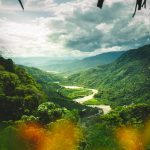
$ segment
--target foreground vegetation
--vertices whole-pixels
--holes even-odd
[[[46,147],[49,150],[56,150],[60,149],[65,150],[71,150],[75,149],[86,150],[127,150],[131,149],[132,150],[136,149],[141,150],[148,150],[150,147],[150,137],[149,133],[150,127],[150,123],[147,119],[150,115],[150,106],[145,104],[140,104],[136,105],[132,105],[127,107],[119,107],[106,115],[98,116],[93,116],[89,118],[85,118],[81,121],[77,120],[71,120],[67,118],[62,119],[55,122],[50,122],[43,126],[40,126],[36,121],[26,120],[13,123],[12,125],[6,128],[1,127],[0,134],[0,148],[9,150],[10,148],[13,150],[18,150],[22,147],[26,150],[45,150]]]
[[[128,149],[135,150],[135,149],[142,150],[148,150],[150,147],[150,133],[149,135],[150,127],[150,123],[148,119],[150,116],[150,105],[143,104],[139,104],[137,105],[133,105],[125,107],[119,107],[110,112],[109,114],[101,116],[90,118],[91,119],[86,121],[87,125],[86,131],[86,143],[88,143],[85,147],[86,150],[130,150]]]

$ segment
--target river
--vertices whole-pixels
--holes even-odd
[[[81,98],[74,99],[73,101],[75,101],[81,104],[82,104],[87,101],[93,98],[94,98],[95,94],[99,93],[98,92],[98,90],[94,89],[88,89],[92,91],[92,94]],[[106,114],[110,112],[111,108],[109,105],[87,105],[94,108],[98,108],[103,110],[104,114]],[[85,87],[73,86],[63,86],[63,87],[71,89],[80,89]]]

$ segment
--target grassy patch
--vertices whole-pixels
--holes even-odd
[[[70,89],[64,88],[59,91],[61,95],[68,98],[72,100],[73,99],[81,98],[85,96],[87,96],[93,93],[92,92],[92,91],[88,89],[83,88],[77,89]]]
[[[83,104],[88,105],[100,105],[107,104],[107,100],[103,100],[95,98],[91,99],[83,103]]]

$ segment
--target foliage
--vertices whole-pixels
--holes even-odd
[[[144,123],[148,121],[146,120],[149,119],[150,113],[150,105],[143,104],[139,104],[137,105],[133,105],[126,107],[120,107],[116,109],[109,113],[109,114],[98,117],[96,117],[95,121],[91,120],[86,129],[86,150],[97,150],[101,149],[108,150],[121,150],[119,142],[120,139],[117,139],[116,133],[117,135],[118,133],[118,129],[124,128],[128,129],[128,127],[132,127],[134,130],[139,129],[137,130],[141,130],[145,129]],[[128,139],[123,139],[126,141],[128,141]],[[136,138],[132,139],[135,140],[135,139]]]
[[[79,146],[79,144],[83,137],[81,128],[73,122],[72,122],[68,120],[62,119],[45,126],[40,126],[39,124],[35,123],[22,123],[16,126],[11,126],[2,130],[0,130],[0,149],[3,150],[21,150],[19,149],[26,150],[73,150],[77,150]]]
[[[0,130],[0,149],[3,150],[21,150],[19,149],[26,150],[32,150],[28,148],[30,147],[26,144],[26,142],[22,140],[22,139],[19,135],[16,128],[12,126],[10,126],[2,130]]]
[[[0,103],[1,101],[0,110],[0,121],[9,120],[16,120],[20,119],[23,114],[25,115],[29,115],[33,114],[36,110],[39,104],[45,101],[46,100],[46,96],[45,95],[41,90],[40,88],[34,80],[27,74],[25,70],[13,64],[12,60],[10,59],[8,59],[8,60],[1,57],[0,58],[0,66],[2,66],[0,72],[1,76],[0,77]]]
[[[150,95],[149,93],[150,89],[149,80],[150,82],[150,55],[149,46],[144,47],[136,50],[129,51],[123,54],[118,60],[111,64],[87,70],[73,75],[69,77],[68,82],[75,83],[86,86],[94,87],[99,89],[99,92],[94,99],[87,101],[86,104],[110,104],[114,107],[112,111],[106,115],[98,114],[98,109],[85,106],[70,100],[79,96],[90,94],[89,90],[82,89],[76,90],[65,89],[56,83],[57,80],[62,81],[57,77],[34,68],[23,69],[22,66],[17,66],[9,59],[0,58],[0,119],[0,149],[13,150],[19,150],[20,147],[31,150],[30,146],[41,146],[39,143],[42,139],[42,147],[44,142],[50,135],[50,140],[43,146],[47,146],[51,140],[55,141],[54,147],[59,148],[65,145],[70,150],[72,147],[67,145],[69,141],[73,146],[73,149],[88,150],[120,150],[120,143],[129,149],[130,144],[128,145],[129,139],[133,141],[135,139],[139,140],[139,136],[143,131],[146,136],[141,136],[145,138],[145,139],[150,136],[145,133],[150,131],[145,124],[150,116],[150,105],[149,101]],[[79,146],[79,140],[75,138],[76,134],[75,130],[79,131],[74,124],[79,124],[79,122],[84,129],[84,135],[85,139],[80,143],[80,149]],[[24,125],[20,128],[27,141],[27,143],[18,136],[18,129],[13,127],[14,123],[18,125]],[[119,142],[120,136],[128,138]],[[141,143],[148,148],[149,144],[146,139],[146,143]],[[62,118],[67,121],[61,120],[57,120]],[[82,135],[77,132],[77,136]],[[30,76],[26,71],[27,69],[30,74]],[[46,126],[48,128],[42,128]],[[51,132],[48,131],[50,128]]]
[[[63,78],[62,77],[58,75],[53,73],[49,73],[33,67],[21,66],[23,68],[35,79],[38,83],[42,83],[42,82],[46,83],[53,82],[58,82],[62,80]]]
[[[39,121],[42,123],[45,123],[46,124],[53,121],[57,121],[56,120],[61,118],[63,114],[63,110],[64,112],[63,108],[60,108],[53,103],[51,102],[45,102],[38,106],[37,112],[39,117]]]
[[[56,82],[60,81],[61,83],[61,84],[65,81],[66,84],[66,80],[61,78],[62,77],[53,74],[47,73],[41,70],[32,67],[28,67],[22,66],[21,67],[25,68],[28,72],[39,84],[41,88],[45,93],[48,97],[48,99],[49,101],[54,103],[62,108],[66,108],[70,114],[71,115],[73,114],[74,110],[78,111],[79,116],[82,117],[93,115],[93,114],[98,113],[98,109],[94,108],[91,108],[80,104],[76,102],[70,101],[70,98],[73,98],[85,95],[89,93],[90,95],[91,91],[82,89],[76,90],[67,89],[63,88]]]

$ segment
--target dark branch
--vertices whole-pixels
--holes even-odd
[[[133,18],[135,16],[137,8],[138,6],[138,10],[141,10],[142,7],[146,8],[146,0],[136,0],[135,10],[133,14]],[[102,8],[103,6],[104,0],[98,0],[97,7]]]
[[[97,7],[98,7],[102,9],[104,1],[105,0],[98,0]]]
[[[24,7],[21,1],[22,0],[18,0],[23,10],[24,10]]]
[[[142,3],[142,7],[146,8],[146,0],[144,0],[143,5]]]
[[[146,9],[146,0],[142,1],[144,0],[136,0],[136,4],[135,9],[133,16],[134,17],[136,13],[137,8],[138,6],[138,10],[142,10],[140,9],[144,6]]]
[[[142,7],[146,8],[146,0],[136,0],[135,10],[132,17],[134,17],[136,13],[137,9],[138,6],[138,10],[141,10]],[[98,8],[102,9],[104,1],[105,0],[98,0],[97,7],[100,7]],[[23,10],[24,10],[24,7],[21,1],[22,0],[18,0]]]

